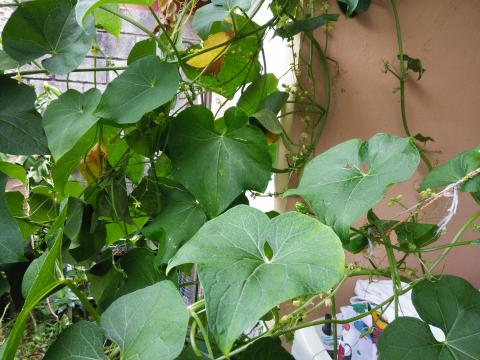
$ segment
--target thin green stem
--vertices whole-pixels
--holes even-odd
[[[405,66],[404,57],[403,41],[402,39],[400,22],[396,0],[390,0],[395,23],[395,30],[397,39],[398,51],[398,56],[400,64],[399,75],[396,77],[399,79],[400,87],[400,103],[402,123],[406,134],[409,138],[412,136],[407,120],[406,109],[405,88],[405,84],[407,79],[407,70]],[[432,166],[429,160],[424,153],[423,149],[419,148],[419,152],[422,159],[430,172],[431,168],[432,170]]]
[[[62,281],[62,285],[63,284],[69,288],[76,295],[90,315],[92,316],[97,323],[100,323],[100,316],[93,306],[87,298],[77,287],[73,281],[65,279],[65,280]]]
[[[70,71],[73,72],[91,72],[110,71],[125,70],[128,68],[125,66],[121,66],[119,67],[108,67],[86,68],[80,68]],[[48,74],[48,71],[44,69],[40,70],[33,70],[29,71],[15,72],[3,74],[3,76],[7,77],[24,76],[42,74]]]
[[[430,272],[431,272],[437,267],[439,263],[441,263],[451,250],[453,245],[456,244],[465,232],[480,216],[480,211],[478,211],[472,215],[462,226],[450,243],[450,247],[444,250],[442,254],[436,259],[430,268]]]
[[[337,329],[337,325],[333,323],[333,360],[337,360],[338,358],[338,346]],[[336,306],[335,297],[333,294],[331,298],[332,320],[334,323],[337,319],[336,314]]]
[[[191,316],[194,320],[198,327],[206,345],[208,354],[211,359],[214,359],[214,357],[211,345],[209,339],[208,334],[205,329],[203,325],[201,320],[195,312],[196,311],[189,310]]]
[[[429,252],[440,251],[438,250],[448,249],[454,247],[464,246],[471,245],[475,244],[478,240],[468,240],[470,241],[465,241],[453,243],[437,246],[426,248],[422,248],[415,251],[416,252],[420,253]]]

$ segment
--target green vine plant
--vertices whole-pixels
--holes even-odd
[[[332,13],[328,2],[289,0],[225,0],[173,2],[175,17],[166,17],[151,0],[35,0],[0,4],[14,9],[2,32],[0,91],[0,280],[4,310],[1,321],[11,317],[12,323],[0,349],[2,360],[15,359],[34,311],[60,291],[71,293],[78,309],[45,352],[44,359],[290,359],[280,340],[291,341],[295,330],[324,323],[347,324],[393,305],[396,318],[378,338],[379,359],[480,359],[480,342],[473,340],[480,331],[480,294],[463,278],[442,274],[441,265],[453,247],[478,245],[478,240],[464,239],[468,229],[478,230],[480,210],[471,215],[448,245],[436,245],[458,208],[458,192],[467,192],[480,202],[480,147],[468,150],[433,169],[424,144],[431,138],[410,132],[406,111],[406,84],[415,72],[419,80],[425,71],[420,60],[404,53],[396,0],[384,1],[392,9],[398,46],[398,64],[385,63],[385,72],[398,78],[401,116],[406,138],[380,133],[367,140],[351,139],[315,156],[315,150],[329,117],[332,67],[341,66],[328,56],[328,39],[340,14]],[[392,279],[393,297],[354,318],[337,320],[335,296],[347,279],[360,276]],[[95,40],[99,27],[116,36],[125,21],[144,32],[147,39],[134,44],[126,66],[80,67],[87,53],[107,58]],[[67,75],[74,72],[110,72],[117,75],[102,93],[95,84],[83,93],[71,89],[64,92],[47,85],[40,95],[23,78],[35,74]],[[397,218],[387,220],[373,210],[389,187],[409,180],[422,160],[430,171],[420,184],[420,203],[406,206],[398,196],[390,201],[406,208]],[[299,82],[279,89],[280,79],[267,72],[263,47],[267,33],[287,40],[295,60],[287,72],[293,72]],[[297,198],[295,211],[265,213],[248,205],[246,193]],[[359,253],[372,246],[384,248],[389,264],[384,267],[370,259],[370,268],[346,263],[345,252]],[[452,202],[443,220],[438,225],[420,222],[424,210],[443,197]],[[152,30],[121,11],[120,3],[146,6],[158,24]],[[220,116],[199,102],[210,92],[238,101]],[[263,193],[274,173],[300,177],[298,187]],[[345,17],[360,16],[370,6],[370,0],[340,0]],[[420,319],[399,316],[399,297],[409,290]],[[182,29],[190,20],[202,43],[186,48],[182,44]],[[199,290],[197,300],[187,306],[179,291],[192,284]],[[289,115],[304,130],[296,140],[281,121]],[[332,319],[304,320],[325,305],[331,307]],[[320,101],[313,69],[318,63],[322,72],[323,97]],[[263,5],[270,8],[270,18],[260,25],[253,19]],[[438,326],[445,333],[445,341],[435,340],[428,325]],[[299,55],[292,40],[298,39],[309,56]],[[439,253],[434,262],[421,259],[424,253]],[[280,314],[280,304],[293,303],[293,310]],[[181,282],[178,273],[193,275],[193,281]],[[406,266],[409,258],[418,261],[418,269]],[[285,159],[276,156],[279,146],[286,149]],[[11,183],[20,184],[21,191],[12,191]]]

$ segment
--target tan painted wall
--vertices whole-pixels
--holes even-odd
[[[407,112],[412,133],[420,133],[433,137],[436,141],[428,147],[434,150],[441,150],[442,154],[434,154],[430,157],[437,164],[460,152],[480,144],[480,0],[398,0],[404,43],[405,53],[421,59],[427,71],[421,81],[416,82],[416,76],[412,75],[407,85]],[[319,153],[338,143],[355,137],[366,139],[379,131],[403,136],[399,105],[399,95],[391,92],[398,83],[395,77],[383,73],[383,61],[387,60],[396,65],[397,48],[390,2],[386,0],[373,0],[369,12],[347,21],[342,16],[336,25],[329,41],[328,55],[339,62],[340,69],[333,79],[332,109],[317,151]],[[442,271],[464,277],[480,288],[480,246],[452,250]],[[418,201],[416,189],[426,170],[423,163],[410,182],[394,187],[388,191],[387,197],[403,194],[405,204],[412,205]],[[478,207],[469,197],[461,195],[460,210],[440,243],[449,241],[460,226]],[[449,203],[440,202],[427,211],[425,219],[435,222],[440,219]],[[387,207],[385,201],[375,209],[384,217],[395,216],[402,209]],[[337,303],[342,304],[352,295],[352,280],[341,292]],[[349,262],[367,263],[361,256],[349,256]],[[338,11],[336,1],[330,0],[331,12]],[[317,38],[324,39],[323,31],[317,31]],[[315,75],[321,80],[321,73],[318,68]],[[322,82],[317,80],[320,93]],[[293,207],[293,201],[289,199],[289,207]],[[330,70],[335,73],[333,65]]]

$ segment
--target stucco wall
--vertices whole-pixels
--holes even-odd
[[[480,51],[478,45],[480,33],[480,0],[398,0],[404,43],[405,53],[420,58],[427,71],[419,82],[413,73],[407,84],[407,113],[412,134],[420,133],[431,136],[436,142],[429,144],[430,149],[442,152],[429,155],[435,165],[443,162],[460,152],[480,144],[480,121],[478,111],[480,104]],[[327,53],[339,63],[339,72],[331,65],[333,77],[332,107],[326,128],[317,149],[319,153],[338,143],[353,138],[367,139],[377,132],[404,135],[400,116],[399,95],[391,90],[399,84],[392,74],[383,74],[383,61],[387,60],[396,65],[397,48],[390,2],[386,0],[373,0],[369,12],[347,21],[342,16],[332,32]],[[480,247],[455,248],[450,254],[442,272],[462,276],[480,288]],[[410,182],[392,188],[386,193],[388,198],[402,193],[405,204],[412,205],[419,201],[416,190],[427,169],[422,164]],[[460,226],[478,207],[469,196],[463,194],[460,198],[460,211],[438,244],[450,241]],[[440,219],[448,205],[447,201],[440,201],[426,211],[422,219],[434,223]],[[384,217],[393,217],[402,211],[399,207],[387,207],[385,201],[375,209]],[[338,303],[343,303],[351,296],[354,279],[342,290]],[[364,258],[360,255],[347,257],[349,261],[367,264]],[[321,70],[316,68],[318,91],[322,92]],[[332,13],[338,11],[336,1],[330,0]],[[316,35],[322,42],[325,35],[320,29]],[[476,234],[465,235],[465,240],[473,239]],[[377,253],[377,261],[383,258],[383,253]],[[294,201],[289,199],[289,207],[292,208]],[[411,265],[418,264],[412,260]]]

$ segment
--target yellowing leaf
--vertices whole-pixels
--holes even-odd
[[[217,46],[228,41],[233,38],[233,34],[226,32],[220,32],[213,34],[209,35],[207,39],[204,41],[202,49],[197,51],[203,51],[210,48],[214,48],[212,50],[204,52],[188,60],[187,63],[189,65],[196,68],[204,68],[210,64],[220,59],[223,54],[225,53],[229,46],[229,44],[222,46]]]

